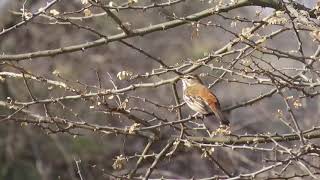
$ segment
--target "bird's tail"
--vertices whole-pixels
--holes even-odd
[[[215,112],[214,110],[214,113],[216,117],[220,122],[223,126],[224,125],[229,126],[230,123],[228,119],[225,118],[225,117],[220,110],[216,110]]]

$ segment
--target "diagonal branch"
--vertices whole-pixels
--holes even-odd
[[[100,6],[94,2],[92,1],[90,1],[92,5],[93,4],[95,6],[100,7],[114,20],[125,33],[126,34],[128,35],[132,33],[130,30],[131,29],[128,29],[120,19],[119,17],[115,15],[112,11],[104,6],[103,6],[102,2],[99,2]]]
[[[5,55],[7,54],[0,55],[0,60],[13,61],[23,60],[35,58],[53,56],[65,53],[69,53],[77,51],[83,51],[86,49],[95,47],[115,41],[117,41],[132,37],[141,36],[155,32],[159,31],[163,31],[169,29],[182,25],[190,23],[190,21],[197,21],[215,14],[225,12],[242,7],[249,6],[255,6],[268,7],[276,9],[281,9],[283,8],[280,1],[276,0],[272,1],[258,0],[254,1],[250,0],[240,0],[236,3],[231,5],[227,5],[217,9],[216,7],[210,8],[197,13],[192,14],[183,18],[173,20],[151,26],[141,28],[132,30],[130,34],[122,33],[106,37],[101,38],[94,41],[89,42],[81,44],[75,45],[54,49],[49,50],[45,50],[20,54],[10,55]]]
[[[0,33],[0,37],[16,29],[17,29],[22,26],[34,19],[36,17],[40,15],[55,4],[61,0],[52,0],[52,1],[47,3],[47,5],[40,10],[40,8],[37,13],[32,13],[32,16],[31,17],[27,19],[28,18],[24,18],[23,21],[20,22],[6,29],[3,29]],[[24,16],[24,14],[21,15]]]

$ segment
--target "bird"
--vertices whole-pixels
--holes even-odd
[[[209,88],[205,86],[197,75],[189,74],[187,74],[181,77],[182,82],[183,98],[183,99],[190,108],[194,111],[202,115],[207,115],[205,114],[213,113],[215,116],[217,120],[219,120],[221,126],[229,127],[230,123],[228,119],[226,119],[222,112],[219,101],[213,92],[209,90]]]

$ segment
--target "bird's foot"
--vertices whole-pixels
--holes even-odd
[[[212,136],[221,135],[230,135],[231,133],[230,126],[224,125],[221,124],[218,129],[214,130],[211,134],[211,138]]]

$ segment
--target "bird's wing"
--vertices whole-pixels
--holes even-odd
[[[210,111],[210,109],[207,104],[203,101],[201,97],[197,96],[189,95],[185,95],[184,101],[185,99],[185,101],[191,109],[202,114],[208,114]]]
[[[226,119],[222,113],[221,109],[220,104],[217,98],[207,87],[203,86],[201,86],[199,94],[200,98],[202,98],[204,102],[205,102],[207,106],[209,106],[212,111],[215,115],[218,120],[223,124],[225,125],[229,125],[229,121]]]
[[[201,98],[205,101],[212,111],[217,111],[215,110],[220,109],[220,104],[217,98],[207,87],[203,86],[201,86],[200,91],[198,94],[199,94],[200,98]]]

